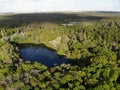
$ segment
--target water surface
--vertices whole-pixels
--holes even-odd
[[[51,49],[49,49],[45,47],[41,46],[43,47],[39,46],[35,45],[37,46],[34,45],[30,46],[32,45],[28,46],[30,45],[23,45],[20,49],[21,55],[24,60],[27,61],[35,62],[36,61],[41,63],[49,67],[52,67],[56,65],[61,65],[62,63],[66,63],[67,62],[67,58],[64,56],[62,56],[58,55],[56,51]]]

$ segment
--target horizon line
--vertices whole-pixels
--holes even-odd
[[[103,13],[107,12],[116,13],[120,13],[120,11],[116,11],[110,10],[112,11],[108,10],[94,10],[96,11],[92,10],[94,11],[90,10],[86,10],[80,11],[70,10],[72,11],[47,11],[33,12],[28,12],[30,11],[26,12],[0,12],[0,14],[20,14],[24,13],[22,14],[27,13],[72,13],[73,11],[73,13],[86,12],[96,12]]]

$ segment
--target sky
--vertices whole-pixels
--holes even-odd
[[[120,0],[0,0],[0,12],[13,12],[18,13],[35,12],[61,12],[63,11],[68,12],[72,11],[76,12],[85,11],[120,11]]]

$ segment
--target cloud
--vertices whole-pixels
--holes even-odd
[[[0,0],[0,12],[40,12],[55,11],[87,11],[85,10],[90,11],[88,10],[93,11],[99,10],[106,11],[108,10],[109,11],[113,10],[111,11],[120,11],[120,0],[94,0],[96,1],[90,0]]]
[[[0,0],[0,2],[8,2],[12,0],[10,0]]]

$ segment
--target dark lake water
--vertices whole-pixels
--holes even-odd
[[[46,48],[42,46],[41,48],[41,46],[37,46],[36,44],[36,46],[34,45],[30,46],[32,45],[28,46],[30,45],[25,45],[20,48],[21,55],[23,59],[23,60],[28,61],[35,62],[36,61],[41,63],[49,67],[52,67],[56,65],[60,65],[67,62],[67,58],[64,56],[62,56],[58,55],[56,51],[51,49]]]

